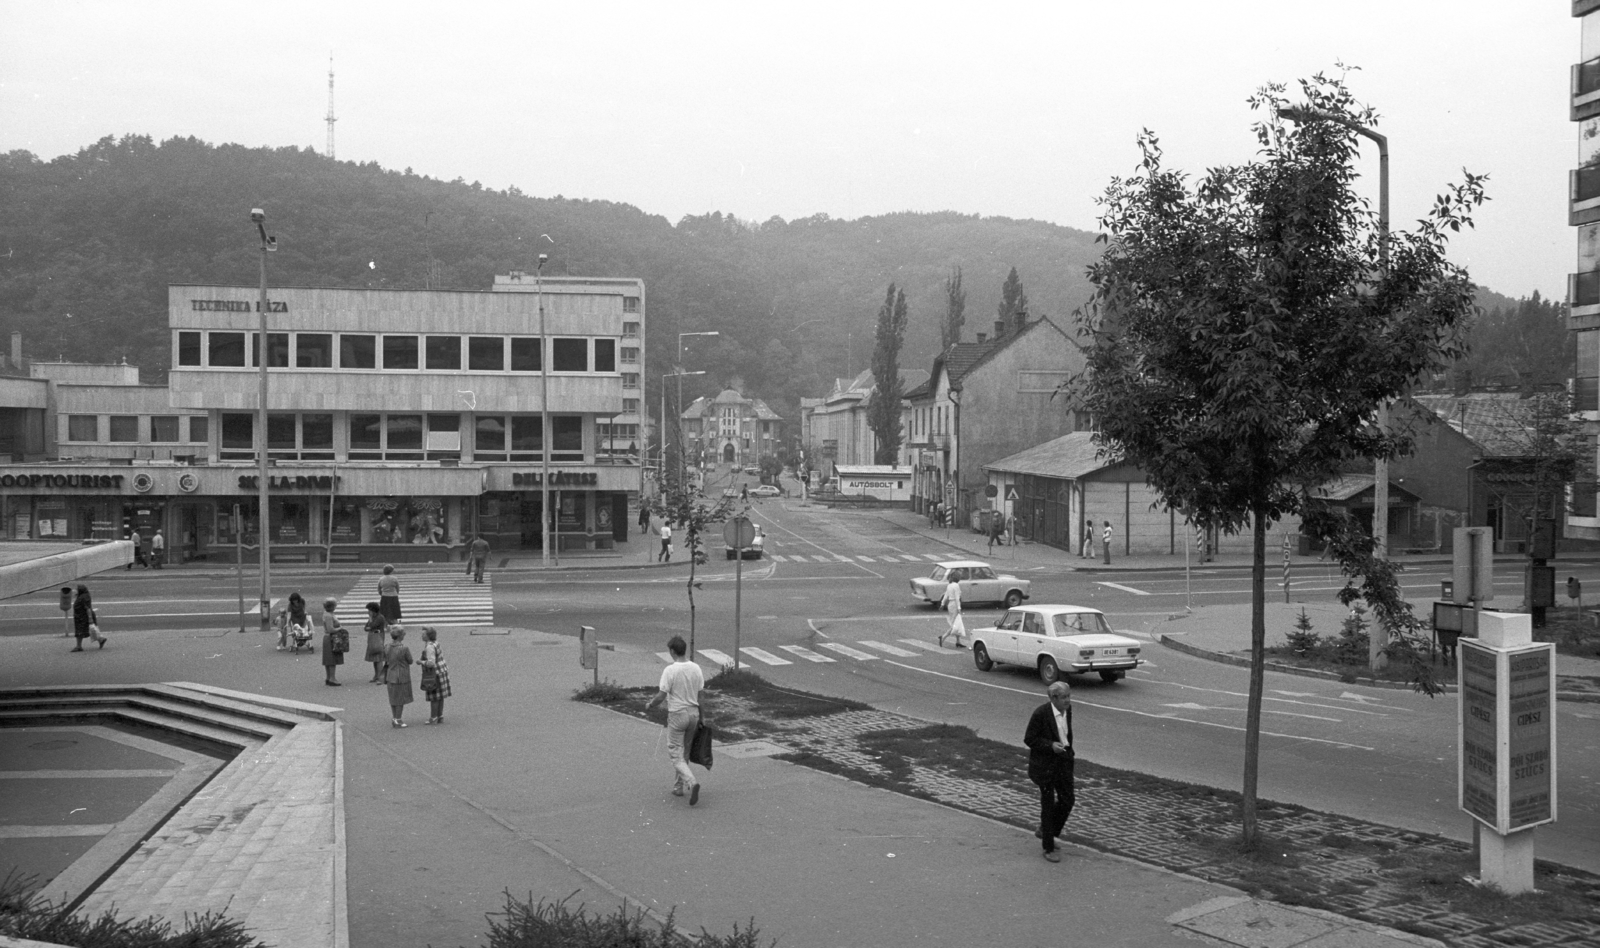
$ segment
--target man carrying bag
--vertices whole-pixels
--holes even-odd
[[[666,702],[668,715],[667,724],[669,755],[677,774],[673,796],[688,795],[691,807],[698,803],[701,787],[692,772],[686,753],[695,742],[700,727],[702,692],[704,685],[703,672],[697,664],[686,657],[687,645],[681,636],[673,635],[668,643],[668,649],[674,661],[663,670],[658,692],[646,705],[647,712],[662,700]],[[709,769],[709,728],[706,728],[706,765]]]

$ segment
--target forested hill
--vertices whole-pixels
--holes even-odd
[[[256,284],[258,240],[248,212],[263,207],[281,248],[268,259],[271,284],[487,290],[495,273],[532,269],[537,252],[550,253],[546,274],[643,278],[647,286],[652,397],[670,365],[678,331],[719,331],[719,339],[699,341],[687,366],[710,374],[685,381],[685,397],[741,379],[748,394],[768,398],[780,412],[792,412],[800,396],[824,394],[832,379],[868,367],[877,308],[891,280],[907,290],[911,321],[901,365],[925,368],[936,350],[945,303],[942,283],[952,266],[963,268],[968,336],[991,329],[1003,279],[1013,265],[1021,275],[1032,313],[1067,315],[1088,297],[1084,268],[1098,251],[1091,234],[1047,223],[946,213],[891,215],[847,221],[821,215],[796,221],[743,222],[715,213],[672,222],[625,204],[499,192],[460,180],[447,182],[375,165],[329,160],[309,150],[256,148],[132,136],[102,141],[49,163],[21,150],[0,158],[0,331],[21,330],[29,358],[138,363],[147,382],[163,381],[169,358],[165,287],[170,283]]]

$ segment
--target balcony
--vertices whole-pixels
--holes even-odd
[[[950,434],[946,432],[936,432],[929,435],[927,439],[928,445],[935,450],[944,451],[950,451],[952,439]]]
[[[1571,120],[1576,121],[1600,115],[1600,57],[1571,66]]]
[[[1569,274],[1568,283],[1568,299],[1570,308],[1568,329],[1575,330],[1600,328],[1600,271],[1589,271],[1583,273]]]
[[[1600,9],[1600,0],[1573,0],[1572,7],[1572,17],[1581,17],[1589,13]]]
[[[1600,221],[1600,167],[1584,167],[1569,172],[1569,225],[1573,226]]]

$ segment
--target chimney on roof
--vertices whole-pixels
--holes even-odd
[[[996,320],[994,323],[994,335],[997,340],[1004,335],[1006,331],[1006,324],[1004,320]]]
[[[987,340],[987,334],[982,332],[976,333],[976,339],[978,344],[984,344]]]
[[[22,335],[20,331],[14,331],[11,335],[11,353],[10,357],[13,366],[20,368],[22,364]]]

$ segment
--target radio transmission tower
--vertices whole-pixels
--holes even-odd
[[[326,149],[326,155],[331,159],[335,159],[335,124],[336,120],[334,108],[334,75],[332,54],[330,58],[328,78],[328,107],[326,117],[327,132]]]

